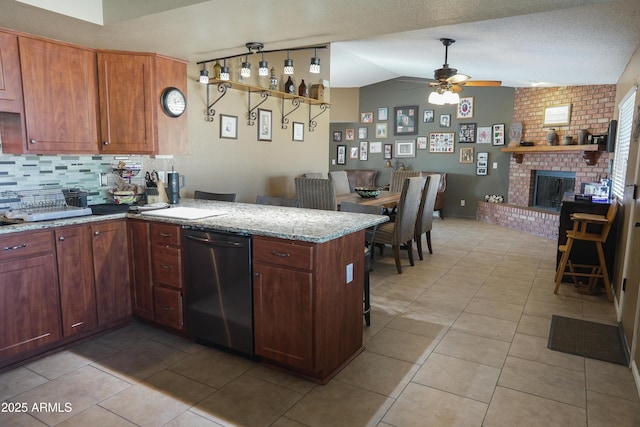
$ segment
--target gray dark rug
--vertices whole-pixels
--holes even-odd
[[[628,365],[628,358],[623,343],[623,336],[621,328],[617,326],[554,315],[552,316],[549,338],[547,347],[553,350],[622,365]]]

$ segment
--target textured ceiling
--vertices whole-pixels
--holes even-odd
[[[640,41],[640,0],[634,0],[450,0],[446,1],[404,0],[153,0],[103,0],[103,26],[10,0],[0,0],[0,26],[52,38],[94,47],[158,52],[193,62],[245,52],[244,44],[248,41],[262,41],[268,50],[331,42],[331,87],[359,87],[398,77],[431,78],[434,70],[444,63],[444,48],[438,38],[446,37],[458,40],[449,49],[449,64],[460,72],[482,80],[501,80],[505,86],[530,86],[534,81],[553,86],[616,83],[628,61]]]

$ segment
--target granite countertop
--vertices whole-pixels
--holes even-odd
[[[43,229],[54,227],[80,224],[119,218],[135,218],[217,230],[222,231],[280,238],[318,243],[324,242],[388,221],[388,216],[341,212],[230,202],[183,199],[179,203],[168,208],[183,207],[214,210],[223,214],[196,220],[187,220],[152,216],[138,213],[120,213],[108,215],[96,215],[49,221],[25,223],[0,227],[0,235],[12,232]]]

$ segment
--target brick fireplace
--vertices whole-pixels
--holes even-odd
[[[478,220],[499,225],[552,239],[557,239],[559,220],[559,213],[530,207],[533,194],[535,174],[535,170],[576,172],[575,190],[578,194],[582,182],[593,182],[609,176],[609,153],[601,152],[597,154],[596,165],[588,166],[579,151],[568,153],[527,153],[520,164],[512,157],[509,168],[509,186],[506,203],[489,203],[482,201],[478,202],[477,213]],[[514,115],[513,122],[521,122],[523,126],[523,140],[539,144],[545,142],[548,128],[542,126],[544,106],[572,103],[571,124],[555,128],[561,140],[564,135],[571,135],[575,138],[579,129],[588,129],[591,134],[607,134],[608,125],[614,114],[615,85],[599,85],[551,88],[517,88],[515,92]]]

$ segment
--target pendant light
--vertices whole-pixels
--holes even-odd
[[[202,84],[208,84],[209,82],[209,75],[203,64],[203,67],[201,71],[200,72],[199,82]]]
[[[221,69],[220,78],[221,80],[226,81],[230,80],[230,75],[229,68],[226,64],[226,59],[223,60],[223,65]]]
[[[293,75],[294,71],[293,60],[290,59],[290,51],[287,51],[287,59],[285,59],[284,64],[284,69],[283,71],[285,75]]]
[[[320,59],[317,55],[317,48],[315,48],[315,52],[314,57],[311,58],[310,68],[309,69],[310,73],[312,73],[316,74],[320,73]]]
[[[262,59],[259,63],[259,76],[269,76],[269,72],[268,62],[264,60],[264,54],[262,51]]]
[[[241,73],[242,78],[247,78],[251,76],[251,65],[248,61],[248,55],[245,55],[245,60],[242,64]]]

